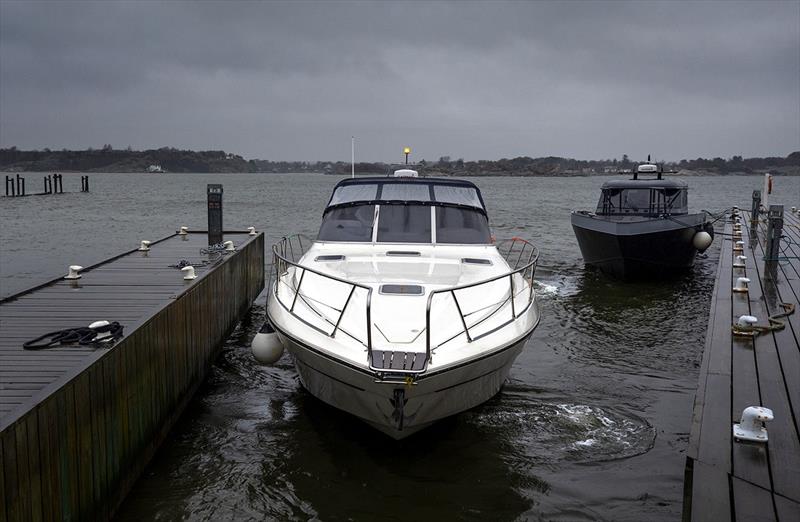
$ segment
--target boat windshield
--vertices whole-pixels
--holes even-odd
[[[439,203],[479,209],[485,211],[484,205],[477,189],[474,185],[456,181],[447,181],[403,178],[402,180],[392,178],[374,179],[363,181],[359,180],[353,181],[348,180],[343,184],[338,185],[334,191],[328,204],[328,208],[361,203],[393,202],[414,203]]]
[[[683,188],[605,188],[602,193],[595,213],[605,215],[647,215],[684,214],[688,213],[688,205],[687,190]]]
[[[318,235],[320,241],[403,243],[481,244],[491,244],[491,235],[486,216],[481,211],[455,206],[446,206],[415,204],[384,204],[377,205],[366,204],[331,208],[325,213]]]

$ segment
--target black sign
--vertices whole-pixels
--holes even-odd
[[[223,242],[223,228],[222,213],[223,209],[222,205],[223,187],[221,184],[208,184],[207,189],[208,213],[208,245],[215,245]]]

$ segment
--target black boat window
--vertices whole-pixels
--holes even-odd
[[[628,213],[649,213],[651,210],[651,193],[650,189],[628,189],[623,191],[622,196],[622,211]]]
[[[620,195],[621,191],[618,189],[606,189],[602,191],[600,201],[598,202],[597,211],[598,214],[612,214],[617,213],[617,211],[620,207]]]
[[[317,239],[323,241],[338,241],[371,242],[375,209],[375,205],[358,205],[356,206],[335,208],[330,210],[324,215]]]
[[[431,243],[431,207],[422,205],[394,205],[388,204],[380,206],[377,238],[377,242],[414,243]]]
[[[455,244],[491,244],[491,236],[487,218],[481,213],[475,210],[451,207],[436,207],[436,243]]]

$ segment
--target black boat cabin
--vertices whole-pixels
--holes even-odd
[[[685,182],[676,180],[652,179],[636,179],[632,180],[615,180],[604,183],[601,189],[601,195],[595,214],[602,215],[627,216],[649,216],[654,217],[668,215],[683,215],[688,214],[688,188]]]

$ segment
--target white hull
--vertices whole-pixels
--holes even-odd
[[[523,348],[531,333],[507,346],[499,348],[474,359],[418,377],[413,385],[377,381],[373,373],[368,370],[350,365],[287,336],[279,331],[281,339],[293,358],[302,384],[313,395],[327,404],[352,414],[395,439],[402,439],[444,418],[461,412],[481,404],[496,394],[504,383],[514,361]]]

